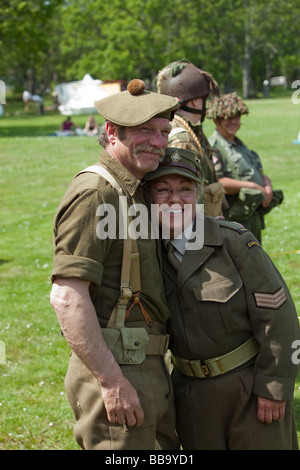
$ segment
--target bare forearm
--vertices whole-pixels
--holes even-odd
[[[102,334],[94,308],[89,295],[89,282],[73,279],[59,279],[53,283],[50,299],[52,305],[55,310],[63,333],[70,347],[97,379],[102,388],[102,394],[109,421],[133,426],[141,424],[143,420],[143,412],[136,391],[124,376],[112,353],[107,346]]]
[[[246,181],[238,180],[226,177],[222,178],[220,178],[219,181],[223,186],[227,194],[237,194],[240,190],[242,187],[253,189],[257,189],[264,193],[264,187],[257,184],[251,181]]]
[[[118,374],[122,374],[120,369],[111,352],[108,348],[103,338],[94,307],[90,299],[88,290],[89,284],[75,279],[65,280],[62,281],[58,280],[54,282],[51,294],[51,301],[56,313],[63,333],[66,340],[71,348],[75,353],[93,373],[101,384],[104,385],[110,381],[111,371],[114,370],[114,378]]]

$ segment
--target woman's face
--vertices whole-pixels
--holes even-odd
[[[216,126],[218,131],[222,136],[228,140],[233,141],[233,140],[241,125],[240,119],[240,115],[238,114],[239,115],[225,119],[220,119],[216,120]]]
[[[192,222],[195,216],[198,194],[195,182],[189,178],[176,174],[162,176],[156,180],[150,183],[150,191],[152,198],[152,202],[156,205],[155,208],[159,223],[163,230],[164,238],[168,238],[173,239],[184,231]]]

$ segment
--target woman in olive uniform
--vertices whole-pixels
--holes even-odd
[[[292,362],[293,342],[299,338],[299,324],[293,301],[283,278],[251,232],[238,224],[205,216],[199,217],[196,210],[199,168],[190,152],[182,149],[167,149],[165,157],[158,169],[146,176],[153,202],[162,206],[164,212],[170,215],[170,240],[163,240],[168,250],[171,242],[175,249],[168,262],[167,250],[163,250],[164,280],[170,312],[169,329],[174,368],[172,376],[176,396],[177,430],[183,448],[191,450],[219,449],[297,449],[297,437],[292,403],[294,387],[298,366]],[[184,213],[189,204],[194,208],[196,226],[204,220],[204,241],[198,250],[192,249],[191,240],[185,238],[189,228],[182,226],[180,236],[175,237],[175,231],[181,222],[177,222],[180,212]],[[177,265],[171,261],[175,253]]]

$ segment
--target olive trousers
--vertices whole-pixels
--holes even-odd
[[[139,365],[120,365],[123,373],[137,391],[145,416],[143,424],[138,427],[132,427],[122,426],[117,423],[113,424],[108,421],[101,393],[101,387],[94,376],[73,352],[72,354],[65,380],[67,396],[76,419],[74,430],[75,437],[80,447],[86,450],[179,450],[179,442],[175,430],[175,409],[173,389],[170,378],[165,366],[163,356],[147,356],[145,361]]]
[[[252,365],[214,378],[198,379],[184,376],[174,369],[172,377],[175,393],[177,420],[177,429],[181,444],[184,450],[298,450],[296,427],[292,403],[287,401],[284,419],[269,424],[261,423],[257,418],[257,396],[253,394],[254,376],[254,367]]]

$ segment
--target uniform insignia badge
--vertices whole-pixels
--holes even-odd
[[[267,293],[254,293],[255,300],[257,308],[258,307],[267,308],[277,310],[280,306],[284,304],[287,299],[286,296],[283,286],[280,289],[273,294]]]
[[[175,151],[171,156],[170,158],[173,162],[177,162],[181,160],[181,157],[179,153],[177,152],[179,151]]]
[[[261,245],[255,240],[250,240],[252,241],[248,241],[246,244],[247,247],[250,248],[254,247],[255,246],[261,247]]]

